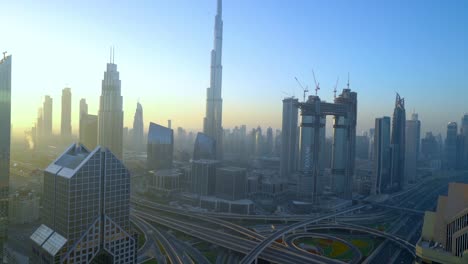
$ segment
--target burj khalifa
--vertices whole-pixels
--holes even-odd
[[[216,155],[217,159],[221,160],[223,155],[222,146],[223,138],[222,115],[222,99],[221,95],[222,89],[222,40],[223,32],[222,9],[222,0],[217,0],[217,13],[215,18],[214,35],[214,47],[211,53],[211,67],[210,86],[207,91],[206,114],[204,120],[204,133],[213,138],[216,142]]]

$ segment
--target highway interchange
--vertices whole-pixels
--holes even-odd
[[[404,192],[394,195],[381,204],[360,203],[341,211],[320,215],[245,215],[206,213],[184,210],[152,202],[140,197],[132,199],[132,218],[148,236],[147,243],[159,243],[160,247],[159,253],[155,246],[140,253],[139,264],[148,259],[147,255],[156,258],[159,263],[210,263],[196,247],[165,231],[170,230],[216,246],[223,250],[237,254],[235,261],[246,264],[264,261],[275,263],[343,263],[342,261],[311,253],[292,245],[292,241],[298,237],[324,237],[340,241],[344,240],[335,234],[337,230],[341,232],[357,232],[382,241],[367,258],[357,253],[355,247],[347,245],[354,253],[350,263],[413,263],[415,257],[414,246],[420,236],[424,210],[434,210],[438,196],[446,193],[449,181],[465,181],[460,178],[445,178],[429,179]],[[254,226],[276,225],[275,229],[268,233],[256,233]],[[388,228],[383,232],[371,226],[387,222]]]

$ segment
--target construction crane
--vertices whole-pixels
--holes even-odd
[[[320,90],[320,83],[317,83],[315,75],[314,70],[312,70],[315,84],[316,88],[315,86],[315,95],[317,96],[318,94],[318,90]]]
[[[296,76],[295,79],[301,88],[302,88],[303,92],[303,101],[305,102],[307,92],[309,92],[308,87],[307,85],[304,89],[304,87],[298,79]]]
[[[334,98],[336,99],[337,88],[339,79],[339,77],[337,77],[336,83],[334,87],[334,92],[333,90],[334,94]]]

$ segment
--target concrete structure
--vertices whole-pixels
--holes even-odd
[[[44,172],[44,190],[42,219],[43,223],[30,237],[33,242],[33,263],[118,263],[122,264],[136,263],[137,239],[130,229],[130,174],[120,160],[104,147],[98,147],[92,151],[88,151],[83,145],[71,145],[68,149],[46,168]]]
[[[171,169],[173,162],[174,141],[173,130],[159,125],[151,122],[149,128],[148,136],[147,153],[147,170],[156,170]]]
[[[222,48],[223,32],[222,9],[222,0],[217,0],[217,13],[215,18],[214,35],[214,47],[211,53],[211,65],[210,86],[207,91],[206,114],[204,120],[203,129],[204,133],[214,139],[216,143],[216,159],[221,160],[223,156],[223,139],[222,116]]]
[[[445,141],[444,162],[444,168],[448,169],[449,170],[453,170],[456,168],[457,154],[457,137],[458,127],[456,122],[450,122],[447,126],[447,132]]]
[[[211,196],[215,195],[216,183],[216,170],[219,165],[219,162],[215,160],[191,160],[191,166],[192,164],[191,170],[192,192],[200,196]]]
[[[404,99],[397,92],[396,97],[392,123],[391,146],[391,153],[390,176],[390,188],[394,191],[399,191],[404,187],[405,183],[405,140],[406,120],[405,103]]]
[[[97,146],[98,134],[98,116],[96,115],[84,114],[84,113],[81,115],[80,122],[79,141],[87,147],[87,148],[92,149],[96,147]]]
[[[71,89],[69,88],[65,88],[62,90],[61,115],[61,135],[62,139],[69,140],[71,139],[72,132],[71,121],[72,98]]]
[[[421,237],[416,246],[416,263],[445,263],[450,264],[467,263],[468,259],[468,254],[465,253],[468,248],[468,195],[468,184],[458,183],[449,183],[448,196],[439,196],[436,212],[425,211],[424,222]]]
[[[234,167],[224,167],[216,169],[216,180],[215,195],[219,198],[233,201],[234,200],[239,200],[247,198],[247,182],[246,169],[242,168]]]
[[[406,143],[405,148],[405,180],[410,183],[414,183],[416,179],[417,173],[416,168],[417,170],[417,164],[419,155],[421,123],[418,119],[418,115],[414,113],[412,115],[412,119],[406,121],[406,129],[405,133],[406,139],[405,138]]]
[[[3,58],[0,59],[0,256],[3,256],[3,244],[6,239],[7,232],[8,212],[9,181],[10,173],[10,155],[11,133],[11,82],[12,60],[12,55],[6,56],[6,53],[3,53]]]
[[[371,192],[373,194],[378,194],[384,191],[388,187],[390,180],[390,117],[384,117],[380,118],[376,118],[375,121],[374,140],[374,144],[373,177],[373,186]]]
[[[23,224],[32,223],[39,219],[39,214],[40,198],[32,192],[28,191],[21,190],[23,191],[18,191],[12,196],[10,200],[9,211],[9,219],[10,223],[17,224]]]
[[[122,103],[123,99],[121,95],[121,82],[119,78],[119,73],[117,70],[117,65],[114,63],[113,54],[111,54],[110,62],[107,64],[107,68],[102,81],[102,88],[98,116],[98,145],[109,148],[111,152],[120,159],[122,158],[123,148],[123,107]]]
[[[48,95],[47,94],[44,98],[43,106],[42,111],[43,112],[42,117],[43,118],[42,123],[43,121],[42,128],[42,134],[45,140],[47,141],[52,137],[53,131],[52,133],[53,123],[53,99]]]
[[[134,149],[140,151],[144,149],[144,133],[143,114],[143,110],[142,105],[138,102],[134,117],[133,128],[132,132],[133,142],[132,144]]]
[[[283,101],[282,130],[281,139],[281,152],[280,156],[281,160],[280,167],[280,174],[282,178],[286,179],[290,179],[292,173],[296,170],[297,164],[297,143],[298,121],[298,99],[292,98],[285,98]]]
[[[302,118],[301,127],[300,158],[299,169],[302,173],[298,185],[307,190],[301,196],[308,195],[313,202],[317,202],[317,197],[321,192],[323,187],[321,183],[324,169],[325,128],[326,115],[334,115],[333,135],[332,166],[331,170],[332,174],[332,190],[337,196],[348,199],[352,198],[352,181],[354,173],[357,106],[357,93],[345,88],[340,95],[335,98],[334,103],[330,103],[322,102],[318,96],[309,96],[308,101],[299,104]]]
[[[166,170],[150,171],[151,177],[150,188],[155,190],[157,192],[164,192],[165,194],[169,193],[173,191],[177,191],[181,188],[180,182],[182,174],[179,170],[175,169],[164,169]]]

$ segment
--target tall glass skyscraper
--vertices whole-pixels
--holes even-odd
[[[137,241],[136,235],[132,233],[130,226],[130,174],[121,161],[108,149],[104,147],[97,147],[91,152],[82,145],[73,144],[44,170],[44,190],[42,216],[42,225],[30,236],[33,243],[33,263],[108,263],[121,264],[136,263]]]
[[[206,115],[204,119],[204,133],[216,140],[216,155],[217,159],[222,159],[223,134],[222,121],[222,98],[221,94],[222,90],[222,48],[223,32],[222,9],[222,0],[217,0],[217,13],[215,18],[214,37],[214,47],[211,53],[211,67],[210,86],[207,90]]]
[[[98,116],[98,145],[100,145],[108,148],[120,159],[122,158],[123,150],[123,99],[121,95],[121,82],[119,78],[119,73],[117,70],[117,65],[114,63],[112,54],[111,60],[107,65],[107,69],[104,74],[104,78],[102,81],[102,92],[100,98],[100,104]]]
[[[406,120],[405,103],[404,99],[398,93],[396,96],[392,127],[391,146],[391,172],[390,185],[393,191],[397,191],[402,189],[405,183],[405,142]]]
[[[298,99],[292,98],[285,98],[283,101],[282,126],[282,133],[280,163],[280,174],[281,178],[286,179],[291,179],[291,174],[295,171],[297,163],[297,154],[298,150],[297,145],[298,117]]]
[[[68,141],[71,137],[72,132],[71,123],[71,116],[72,102],[71,104],[72,98],[71,89],[69,88],[65,88],[62,90],[61,119],[61,135],[63,139],[68,139]]]
[[[142,105],[138,102],[134,117],[133,128],[132,134],[133,140],[133,145],[135,149],[136,150],[140,151],[144,149],[144,127],[143,114],[143,110]]]
[[[11,76],[12,56],[6,56],[5,52],[2,59],[0,59],[0,256],[3,256],[3,243],[6,239],[7,232],[8,214],[9,179],[10,171],[10,154],[11,132]]]
[[[381,118],[376,118],[375,121],[374,140],[373,151],[374,155],[373,164],[373,184],[371,190],[372,194],[378,194],[384,191],[387,187],[390,181],[390,117],[383,117]]]

